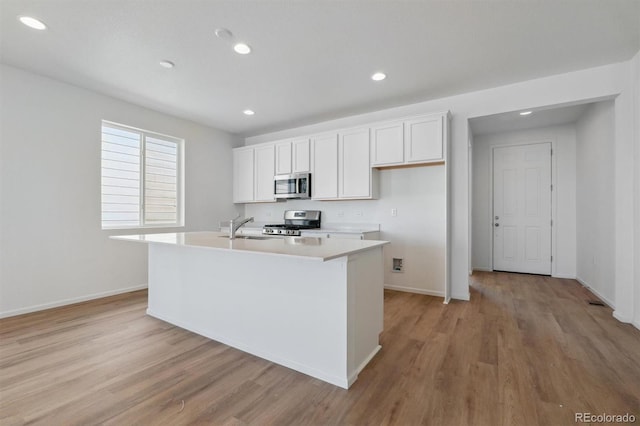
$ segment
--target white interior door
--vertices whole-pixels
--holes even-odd
[[[527,145],[502,147],[493,148],[493,270],[551,275],[551,142]]]

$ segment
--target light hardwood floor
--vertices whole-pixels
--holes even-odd
[[[66,425],[179,425],[183,424],[256,425],[575,425],[574,412],[633,414],[640,423],[640,331],[612,319],[610,308],[587,305],[592,295],[573,280],[503,273],[477,273],[472,277],[471,302],[453,302],[445,307],[439,298],[391,291],[385,292],[385,330],[381,337],[382,349],[348,391],[333,386],[146,316],[146,292],[137,292],[46,311],[0,320],[0,425],[19,424]]]

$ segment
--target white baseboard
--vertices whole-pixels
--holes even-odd
[[[574,278],[582,285],[595,295],[615,311],[615,304],[610,300],[604,296],[590,285],[589,284],[589,283],[579,277]],[[614,315],[615,317],[615,313],[614,311]]]
[[[619,311],[615,311],[614,309],[613,316],[613,317],[617,319],[619,321],[625,323],[633,324],[635,326],[631,317],[629,317],[622,315]]]
[[[399,291],[413,293],[421,294],[439,297],[444,297],[444,291],[429,290],[410,287],[387,285],[385,283],[384,288],[386,289]]]
[[[68,305],[115,295],[139,290],[147,288],[147,284],[137,286],[91,294],[74,298],[65,299],[53,302],[26,307],[3,312],[0,312],[0,318],[10,317],[49,309]]]
[[[468,292],[465,294],[452,294],[451,297],[453,299],[461,300],[466,301],[470,301],[470,293]]]
[[[482,272],[493,272],[493,270],[492,268],[478,267],[474,267],[472,270],[472,272],[477,272],[475,271]]]
[[[577,278],[575,275],[569,274],[559,274],[555,273],[557,274],[552,274],[552,277],[555,278],[568,279],[572,279],[577,280]]]

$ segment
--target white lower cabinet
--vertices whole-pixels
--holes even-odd
[[[375,240],[379,240],[379,231],[358,231],[348,232],[342,231],[338,232],[334,231],[329,231],[313,230],[311,231],[302,231],[301,236],[306,237],[326,238],[343,239]]]

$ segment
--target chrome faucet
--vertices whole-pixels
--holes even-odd
[[[235,218],[230,220],[229,223],[229,239],[235,239],[235,235],[238,229],[244,225],[249,222],[253,222],[255,217],[251,217],[246,219],[242,219],[238,220],[239,217],[240,219],[240,215],[239,215]]]

